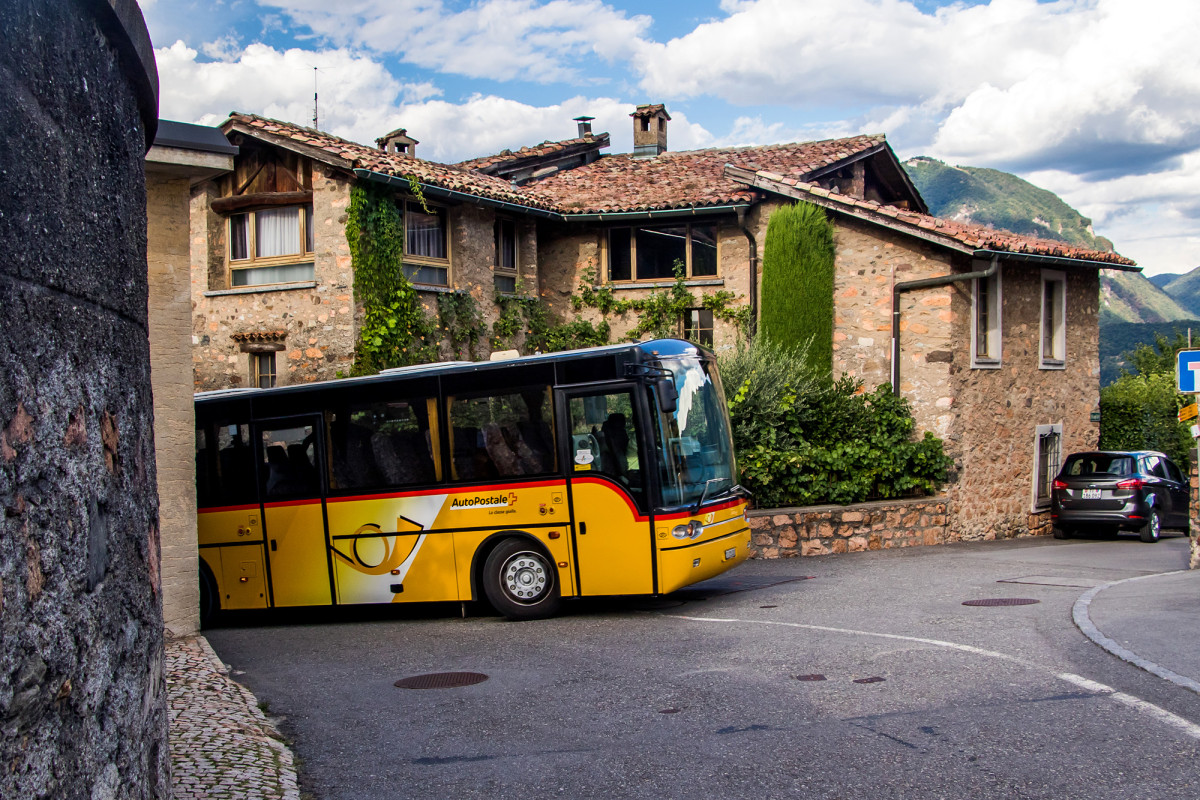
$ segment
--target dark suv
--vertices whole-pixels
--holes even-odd
[[[1055,538],[1067,538],[1077,531],[1092,529],[1113,533],[1120,530],[1137,531],[1144,542],[1158,541],[1162,529],[1189,530],[1190,487],[1179,468],[1162,453],[1150,451],[1133,451],[1127,452],[1099,451],[1075,453],[1068,456],[1052,487],[1052,514]]]

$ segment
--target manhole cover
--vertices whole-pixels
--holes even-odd
[[[443,672],[414,676],[396,681],[394,685],[399,688],[412,689],[438,689],[462,687],[477,684],[487,680],[488,676],[482,673],[470,672]]]
[[[970,606],[1014,606],[1036,604],[1040,602],[1039,600],[1026,598],[988,598],[984,599],[965,601],[961,605]]]
[[[866,678],[852,680],[854,684],[869,684],[883,682],[886,680],[882,677],[877,676],[868,677]]]
[[[795,676],[796,680],[804,682],[826,681],[826,677],[822,674],[808,674],[806,675],[801,675]]]

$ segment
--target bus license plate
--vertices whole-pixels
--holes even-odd
[[[1084,489],[1082,492],[1082,499],[1087,500],[1095,500],[1101,498],[1102,491],[1099,489]]]
[[[730,560],[734,558],[736,553],[736,548],[731,548],[726,550],[724,554],[725,560]]]

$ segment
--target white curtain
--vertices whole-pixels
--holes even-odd
[[[406,213],[407,221],[406,229],[407,251],[409,255],[445,259],[446,253],[443,219],[440,214],[428,214],[409,206]]]
[[[249,247],[249,216],[245,214],[240,214],[230,217],[230,260],[243,260],[250,258]]]
[[[295,254],[300,252],[300,220],[298,210],[294,208],[270,209],[255,212],[256,228],[257,258]]]

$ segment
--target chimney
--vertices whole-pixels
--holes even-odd
[[[667,122],[671,119],[663,104],[640,105],[630,116],[634,119],[634,156],[655,157],[667,150]]]
[[[376,139],[377,146],[386,152],[395,153],[415,157],[415,146],[420,143],[407,135],[406,129],[400,128]]]
[[[578,138],[583,138],[592,136],[592,128],[591,123],[594,117],[586,116],[582,116],[574,118],[578,125]]]

